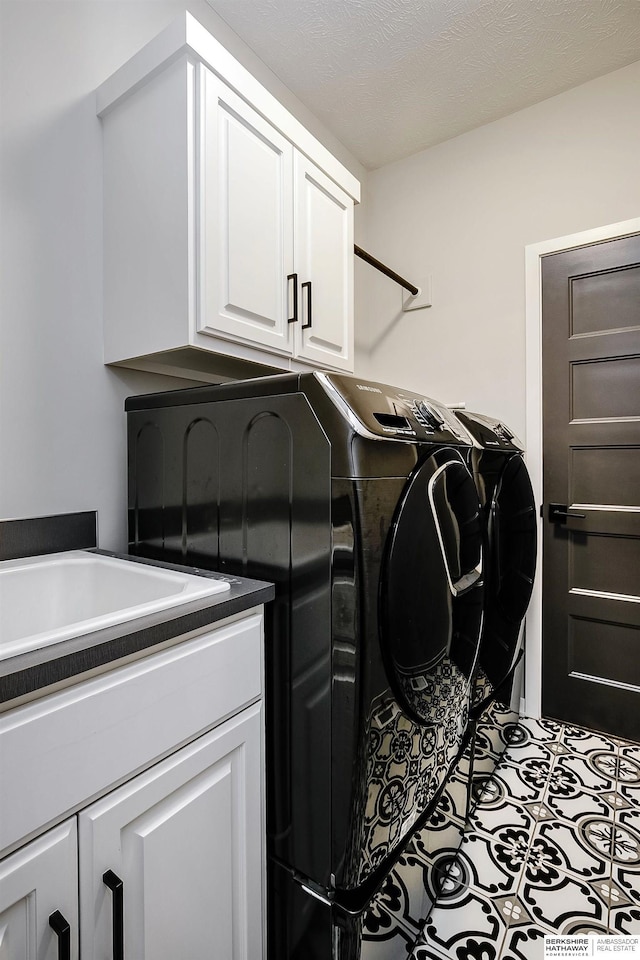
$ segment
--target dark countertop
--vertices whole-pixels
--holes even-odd
[[[11,701],[47,692],[45,688],[82,678],[82,674],[100,668],[144,651],[153,652],[153,647],[270,601],[274,598],[275,588],[271,583],[244,578],[237,578],[198,568],[192,568],[100,550],[94,550],[101,554],[228,582],[231,588],[228,592],[199,599],[175,609],[162,611],[145,617],[0,660],[0,703],[8,707]]]

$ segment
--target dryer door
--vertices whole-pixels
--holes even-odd
[[[536,564],[537,542],[537,526],[534,496],[528,472],[523,460],[518,454],[508,461],[502,473],[494,495],[491,514],[490,547],[495,558],[496,574],[493,585],[492,599],[504,617],[512,623],[520,623],[526,612],[532,592]]]
[[[493,687],[497,688],[508,676],[518,654],[520,630],[532,593],[536,565],[537,543],[537,525],[534,496],[528,472],[521,455],[516,455],[508,459],[496,485],[490,509],[488,534],[491,569],[486,600],[486,616],[481,662]]]
[[[436,722],[441,705],[437,694],[444,677],[455,682],[463,679],[465,691],[477,657],[482,616],[482,534],[479,502],[474,482],[459,452],[450,448],[440,448],[420,464],[409,479],[390,530],[381,580],[380,609],[381,640],[389,677],[400,703],[420,722]]]

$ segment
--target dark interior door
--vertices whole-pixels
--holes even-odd
[[[544,494],[543,595],[543,714],[640,741],[640,234],[547,256],[542,263],[543,388],[543,488]]]

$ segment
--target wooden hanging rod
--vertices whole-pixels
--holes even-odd
[[[420,288],[415,286],[384,264],[358,246],[354,245],[354,254],[359,257],[381,272],[415,296],[420,292]]]

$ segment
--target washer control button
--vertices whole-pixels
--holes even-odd
[[[420,422],[427,428],[432,431],[440,428],[444,423],[444,419],[432,408],[423,400],[415,401],[414,407],[414,411],[416,418]]]

